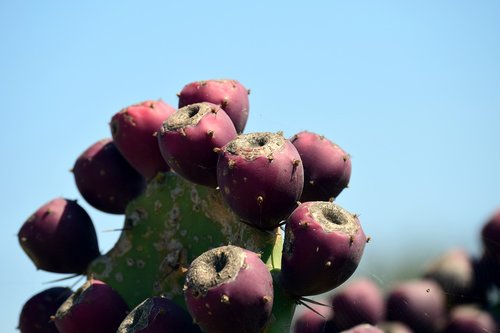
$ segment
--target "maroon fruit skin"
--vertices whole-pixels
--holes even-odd
[[[220,148],[237,136],[236,130],[229,116],[217,105],[210,103],[204,102],[189,105],[180,109],[164,122],[158,134],[158,142],[162,156],[173,171],[192,182],[213,188],[217,187],[217,168],[218,153],[213,149]]]
[[[318,202],[306,202],[299,205],[287,219],[285,230],[285,236],[280,281],[283,287],[292,295],[303,296],[319,294],[334,289],[343,283],[353,274],[361,259],[366,242],[366,236],[356,215],[350,213],[331,202]],[[317,209],[323,212],[323,209],[341,212],[342,218],[338,218],[336,222],[328,222],[331,226],[319,223],[318,218],[311,211]],[[349,230],[342,230],[345,226],[349,226]]]
[[[56,198],[41,206],[23,225],[18,234],[20,245],[38,269],[56,273],[71,273],[82,274],[87,268],[88,264],[100,254],[95,229],[90,217],[84,209],[74,201],[63,198]]]
[[[373,281],[366,278],[360,278],[349,283],[339,291],[333,295],[331,302],[334,314],[332,321],[333,325],[339,330],[343,330],[365,323],[375,325],[380,322],[385,318],[385,301],[381,291],[377,285]]]
[[[303,184],[303,169],[299,154],[291,142],[278,134],[264,132],[239,135],[236,139],[225,145],[220,153],[217,165],[217,179],[223,198],[230,208],[240,217],[242,221],[257,228],[267,230],[276,228],[297,206],[297,202],[302,192]],[[279,142],[279,148],[268,142],[272,140]],[[250,142],[245,146],[241,144],[232,145],[244,141]],[[261,139],[266,143],[259,143]]]
[[[118,293],[109,286],[100,280],[90,279],[59,307],[54,319],[55,324],[60,333],[115,333],[123,319],[125,318],[129,310],[128,306]]]
[[[481,233],[482,241],[486,255],[490,257],[495,259],[500,265],[500,206],[486,222],[483,226]]]
[[[380,328],[373,326],[369,324],[360,324],[348,329],[340,332],[343,333],[384,333]]]
[[[475,259],[463,248],[453,248],[444,253],[433,261],[429,263],[423,274],[423,278],[431,279],[437,282],[443,290],[446,296],[448,308],[459,304],[470,303],[486,303],[487,285],[481,280],[480,263]]]
[[[20,314],[18,327],[21,333],[59,333],[51,318],[56,312],[59,307],[72,293],[71,289],[63,287],[52,287],[34,295],[24,304]]]
[[[493,317],[486,311],[467,305],[461,305],[463,306],[458,306],[452,309],[447,323],[445,328],[442,332],[446,333],[498,333],[498,326]]]
[[[137,104],[126,107],[114,115],[111,120],[110,125],[113,139],[118,149],[124,157],[142,176],[148,180],[154,178],[158,173],[169,171],[169,168],[163,159],[160,152],[155,134],[167,118],[177,110],[161,100],[155,101],[149,100]]]
[[[425,279],[416,279],[403,282],[396,285],[389,291],[386,301],[387,320],[392,321],[399,321],[407,325],[416,333],[428,333],[437,332],[441,329],[444,322],[446,310],[445,296],[439,284],[431,280]]]
[[[242,264],[235,274],[230,274],[228,280],[210,287],[203,292],[199,291],[191,274],[193,268],[205,254],[195,259],[188,270],[185,287],[185,300],[190,313],[203,332],[230,333],[234,332],[245,333],[256,333],[263,332],[270,320],[274,297],[272,278],[266,266],[256,253],[239,247],[243,254]],[[233,246],[227,246],[214,249],[206,252],[217,253],[225,248]],[[224,271],[217,270],[217,274],[224,275]]]
[[[110,137],[99,141],[95,143],[88,148],[78,157],[72,170],[74,175],[75,182],[80,193],[89,204],[100,211],[112,214],[124,214],[128,203],[140,194],[145,189],[145,180],[123,157]]]
[[[316,311],[316,312],[308,308],[304,307],[301,312],[297,314],[294,322],[292,332],[295,333],[323,333],[330,332],[329,321],[328,321],[333,314],[331,307],[327,306],[317,305],[311,304],[310,307]]]
[[[301,202],[312,201],[326,201],[335,199],[349,183],[351,174],[351,158],[344,150],[323,136],[307,131],[303,131],[293,136],[290,140],[296,148],[300,155],[304,169],[304,188],[300,200]]]
[[[224,80],[207,80],[192,82],[184,86],[179,95],[179,108],[192,104],[202,102],[209,102],[221,106],[231,119],[238,133],[242,133],[245,127],[248,118],[249,110],[249,100],[248,98],[249,92],[242,84],[235,80],[222,79]]]
[[[161,333],[172,332],[195,333],[201,333],[199,327],[193,323],[193,319],[188,312],[172,301],[164,297],[155,296],[147,299],[131,311],[123,321],[118,329],[117,333]]]

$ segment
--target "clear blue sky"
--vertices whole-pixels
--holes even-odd
[[[196,2],[164,1],[121,1],[72,2],[62,1],[0,1],[0,91],[1,105],[0,142],[2,154],[0,203],[3,214],[0,250],[3,269],[0,278],[0,332],[14,332],[21,305],[32,295],[50,286],[43,283],[61,276],[37,271],[17,243],[16,235],[22,223],[39,206],[57,196],[79,199],[95,221],[102,252],[110,248],[119,235],[102,230],[120,227],[124,218],[97,212],[82,201],[69,171],[78,155],[93,142],[110,135],[108,121],[120,108],[143,100],[161,98],[175,106],[177,92],[187,83],[199,79],[235,78],[252,90],[249,122],[246,132],[283,130],[288,137],[305,129],[323,134],[352,154],[353,168],[351,186],[337,199],[340,204],[359,214],[366,231],[372,238],[358,272],[374,274],[384,281],[385,274],[407,258],[431,256],[453,246],[462,246],[474,253],[479,253],[479,228],[500,202],[500,1],[367,1],[275,2],[269,5],[229,1]]]

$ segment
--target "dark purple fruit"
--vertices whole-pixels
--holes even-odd
[[[219,105],[228,115],[231,119],[238,133],[242,133],[245,127],[248,118],[249,110],[249,100],[248,98],[249,92],[242,84],[235,80],[205,80],[190,83],[184,86],[179,95],[179,108],[192,104],[202,102],[208,102]]]
[[[53,322],[52,317],[60,306],[72,293],[71,289],[63,287],[54,287],[45,290],[31,297],[24,305],[21,311],[19,319],[19,329],[21,333],[59,333]]]
[[[445,296],[441,287],[435,282],[431,280],[421,279],[404,281],[392,287],[388,294],[386,302],[387,320],[392,321],[400,321],[407,325],[416,333],[429,333],[438,332],[444,323],[446,310]]]
[[[187,271],[185,287],[185,297],[188,309],[195,321],[205,333],[230,333],[234,332],[245,333],[261,333],[269,322],[274,299],[273,284],[272,277],[266,266],[256,253],[239,247],[229,245],[207,251],[194,260]]]
[[[193,319],[188,312],[172,301],[164,297],[155,296],[147,299],[132,310],[122,322],[119,327],[117,333],[166,333],[170,332],[189,333],[201,333],[199,327],[193,323]]]
[[[364,278],[360,278],[351,282],[333,295],[331,302],[334,314],[332,321],[333,325],[339,330],[343,330],[365,323],[375,325],[384,319],[385,315],[385,302],[381,291],[377,285],[371,280]]]
[[[104,139],[93,144],[78,157],[72,170],[78,190],[86,201],[95,208],[106,213],[117,214],[124,214],[126,207],[130,201],[139,195],[145,187],[145,180],[123,157],[116,147],[112,139]]]
[[[149,100],[137,104],[126,107],[114,115],[111,120],[110,126],[113,139],[118,149],[123,156],[130,164],[134,168],[147,180],[154,178],[158,173],[169,171],[169,167],[162,158],[155,135],[162,123],[177,110],[161,100],[155,101]]]
[[[332,310],[329,306],[325,306],[312,304],[313,305],[309,305],[314,311],[306,307],[304,307],[298,314],[297,312],[292,331],[294,333],[325,333],[330,332],[329,320],[333,314]]]
[[[363,253],[366,242],[366,237],[356,215],[352,214],[341,207],[331,202],[323,202],[322,201],[301,203],[288,218],[286,224],[280,281],[285,290],[294,295],[299,296],[313,295],[325,292],[337,287],[343,283],[353,274],[359,263]]]
[[[100,254],[98,247],[97,238],[94,226],[90,217],[84,209],[74,201],[62,198],[56,198],[40,207],[22,226],[18,234],[20,245],[38,269],[56,273],[73,273],[82,274],[87,268],[88,264]]]
[[[74,293],[60,306],[55,315],[54,320],[56,326],[60,333],[115,333],[123,320],[126,316],[129,310],[128,306],[119,294],[109,286],[103,282],[95,279],[90,279]]]
[[[180,109],[165,121],[158,132],[158,143],[163,157],[173,171],[192,182],[215,188],[217,187],[217,168],[218,153],[213,149],[220,148],[237,136],[233,123],[226,113],[217,105],[206,102],[188,105]]]
[[[463,249],[459,248],[455,248],[448,251],[430,263],[423,273],[423,277],[436,281],[442,287],[447,299],[447,303],[449,307],[465,303],[478,303],[486,301],[486,289],[484,284],[480,280],[478,276],[478,262],[474,259]]]
[[[457,306],[452,309],[444,331],[444,333],[498,333],[498,325],[492,316],[487,312],[478,308],[468,305],[464,305],[460,306]]]
[[[299,154],[293,145],[280,134],[264,132],[240,135],[222,148],[217,165],[217,179],[223,198],[228,205],[243,221],[260,229],[273,229],[293,211],[301,194],[303,186],[303,169]]]
[[[348,186],[351,174],[351,160],[349,155],[340,147],[323,136],[307,131],[302,131],[291,138],[290,140],[296,148],[300,155],[304,169],[304,188],[300,200],[301,202],[312,201],[327,201],[332,200],[338,196],[344,188]]]

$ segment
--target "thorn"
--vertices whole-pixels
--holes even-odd
[[[251,91],[250,89],[247,89],[247,95],[250,95]]]
[[[181,135],[186,136],[187,136],[186,131],[185,133],[184,128],[180,128],[179,131],[181,134]]]
[[[233,169],[236,163],[234,160],[230,160],[229,159],[228,164],[229,169]]]
[[[366,243],[369,243],[371,240],[371,236],[368,236],[366,239]]]
[[[221,104],[221,108],[224,109],[226,108],[229,103],[227,96],[226,98],[225,96]]]
[[[267,304],[272,301],[272,297],[268,295],[263,296],[263,299],[262,299],[265,304]]]
[[[224,294],[221,297],[221,303],[228,304],[230,304],[229,298],[230,297]]]
[[[301,161],[302,160],[297,159],[293,161],[293,165],[294,167],[298,167],[300,165]]]
[[[212,149],[214,150],[213,151],[218,154],[219,153],[223,150],[220,148],[216,147]]]
[[[272,153],[268,155],[267,158],[269,162],[272,162],[274,158],[272,154]]]
[[[179,98],[180,97],[180,93],[176,93],[176,96]]]
[[[214,137],[214,131],[213,130],[209,130],[208,129],[207,134],[210,138]]]
[[[332,262],[328,260],[328,261],[325,262],[325,266],[327,267],[331,267],[332,263]]]
[[[349,240],[349,245],[351,246],[352,245],[354,241],[354,238],[351,234]]]
[[[257,198],[257,202],[259,206],[261,206],[264,200],[265,199],[261,196],[258,196]]]

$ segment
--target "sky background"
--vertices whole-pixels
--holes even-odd
[[[0,142],[2,154],[0,203],[3,231],[0,235],[0,259],[4,266],[0,275],[0,332],[15,332],[21,306],[32,295],[55,284],[46,283],[62,276],[38,271],[19,246],[16,235],[23,222],[41,205],[58,196],[77,199],[93,218],[98,234],[101,251],[106,252],[118,238],[118,233],[104,231],[122,226],[123,217],[101,213],[87,205],[78,193],[70,170],[79,154],[96,141],[110,136],[108,124],[112,115],[124,107],[147,99],[162,99],[175,107],[178,93],[186,83],[201,79],[234,78],[251,90],[249,119],[246,132],[283,130],[287,138],[304,129],[322,134],[351,154],[353,167],[350,187],[337,198],[340,204],[359,215],[366,233],[372,237],[357,273],[376,277],[382,285],[390,285],[392,272],[415,262],[423,262],[453,247],[463,247],[474,254],[480,254],[479,228],[500,203],[500,1],[423,0],[419,1],[326,1],[318,2],[278,1],[262,3],[226,1],[79,1],[0,1],[0,95],[1,105]]]

